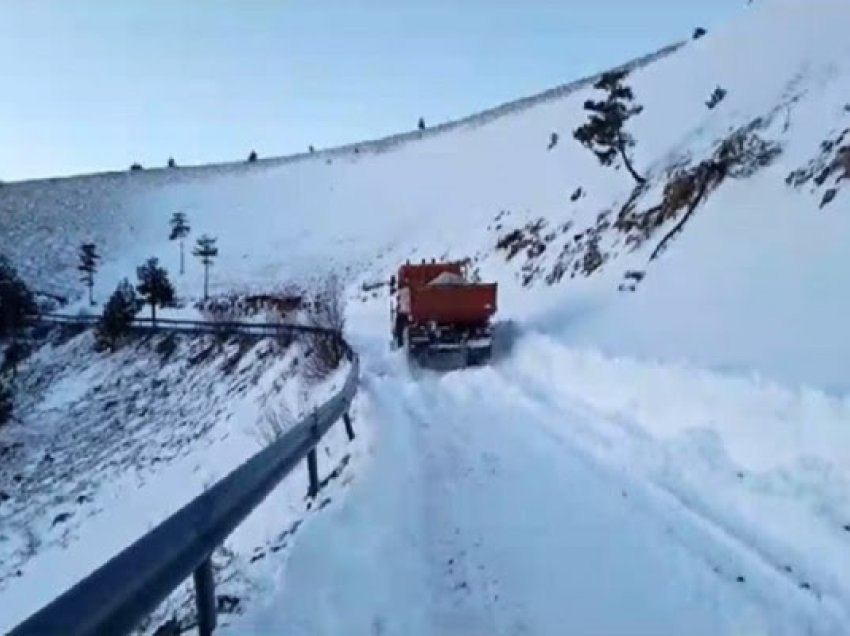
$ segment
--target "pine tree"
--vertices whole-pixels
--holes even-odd
[[[137,291],[147,304],[151,305],[151,314],[152,324],[156,325],[156,307],[165,307],[174,301],[174,289],[168,277],[167,269],[159,266],[158,258],[150,258],[141,266],[137,268],[137,276],[138,280]]]
[[[37,313],[38,309],[34,296],[12,265],[4,257],[0,255],[0,337],[12,335],[26,324],[28,317]]]
[[[94,276],[97,271],[98,262],[101,258],[96,251],[96,247],[94,243],[84,243],[80,246],[79,257],[79,263],[77,269],[81,272],[81,276],[80,280],[87,286],[89,293],[89,304],[94,306],[93,292]]]
[[[418,123],[418,127],[420,131],[421,131],[425,130],[426,126],[424,120],[424,118],[420,117]]]
[[[256,162],[258,158],[256,151],[252,150],[249,155],[248,158],[248,162]]]
[[[170,168],[176,168],[176,162],[174,158],[170,156],[167,162],[167,167]]]
[[[638,174],[632,164],[627,151],[636,144],[634,139],[624,128],[627,121],[632,117],[642,112],[643,106],[632,104],[634,97],[632,89],[622,84],[623,79],[628,75],[626,71],[606,72],[595,84],[594,88],[608,92],[606,98],[600,101],[587,100],[583,107],[591,113],[588,121],[574,131],[574,138],[594,153],[603,166],[612,166],[619,155],[632,177],[640,184],[645,183],[645,178]]]
[[[118,285],[106,304],[102,315],[98,323],[97,336],[99,341],[105,343],[113,350],[119,341],[130,332],[130,328],[139,308],[139,302],[134,288],[128,280],[124,279]]]
[[[216,245],[216,238],[210,237],[206,235],[202,235],[197,242],[192,254],[200,259],[204,267],[204,300],[208,300],[208,289],[209,269],[218,253],[218,249]]]
[[[190,226],[186,214],[182,212],[175,212],[170,221],[171,233],[170,231],[169,240],[178,240],[180,251],[180,267],[179,272],[182,276],[185,270],[184,257],[184,239],[190,232]]]

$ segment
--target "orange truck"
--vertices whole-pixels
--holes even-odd
[[[395,300],[392,309],[393,339],[395,347],[405,347],[414,359],[422,363],[448,361],[450,366],[465,366],[469,364],[479,364],[488,360],[492,350],[492,327],[491,320],[497,309],[497,285],[470,281],[464,265],[458,262],[431,263],[408,264],[401,265],[396,276],[390,281]]]

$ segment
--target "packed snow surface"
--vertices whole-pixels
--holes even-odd
[[[757,634],[842,633],[848,622],[847,533],[830,516],[846,503],[840,491],[828,499],[817,498],[818,473],[765,471],[755,462],[736,462],[725,454],[715,433],[681,424],[651,438],[636,419],[582,402],[572,394],[570,378],[587,362],[538,337],[517,342],[513,355],[489,368],[443,374],[410,371],[402,354],[387,354],[379,334],[354,326],[353,340],[371,361],[362,390],[360,418],[375,427],[371,466],[346,500],[315,523],[288,557],[286,575],[269,582],[256,606],[223,633],[352,634]],[[667,369],[667,378],[678,378],[694,426],[724,410],[702,401],[713,393],[710,380],[689,377],[687,370]],[[617,389],[623,364],[599,358],[593,379],[600,391]],[[632,370],[632,382],[655,385],[653,370]],[[654,406],[650,396],[643,411],[665,418],[664,405]],[[742,434],[739,446],[755,453],[757,444]],[[769,411],[774,396],[758,396]],[[827,549],[837,559],[831,563],[820,558]],[[719,386],[714,395],[735,399]],[[552,374],[552,365],[563,365],[562,374]],[[821,555],[811,553],[816,540]]]

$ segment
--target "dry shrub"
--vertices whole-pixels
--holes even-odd
[[[676,174],[665,186],[664,193],[664,200],[665,216],[670,217],[675,216],[676,212],[686,207],[691,203],[698,189],[694,173],[684,172]]]
[[[582,260],[582,265],[583,273],[588,276],[601,267],[605,259],[599,249],[598,240],[592,240],[588,245],[587,250]]]
[[[284,435],[287,431],[291,429],[296,422],[295,418],[289,408],[281,401],[277,406],[269,406],[263,413],[260,419],[255,426],[254,433],[259,442],[264,446],[270,445]]]
[[[636,249],[652,237],[658,229],[669,221],[679,219],[675,226],[664,237],[651,255],[650,260],[656,258],[673,236],[677,235],[696,209],[727,177],[737,179],[749,177],[770,164],[781,154],[782,148],[778,143],[762,139],[754,130],[764,123],[756,120],[749,125],[735,132],[718,144],[712,156],[691,167],[676,165],[669,174],[669,180],[665,185],[661,203],[644,211],[638,211],[635,204],[643,193],[638,188],[620,212],[615,227],[627,234],[626,243]]]
[[[239,310],[233,306],[221,306],[213,308],[208,308],[200,311],[203,321],[211,325],[215,336],[222,342],[227,340],[235,333],[231,324],[239,321],[241,316]]]
[[[847,146],[840,149],[833,164],[836,169],[840,169],[842,171],[837,180],[839,181],[845,178],[850,179],[850,146]]]
[[[307,379],[318,381],[325,378],[338,367],[346,355],[346,349],[341,336],[345,323],[345,302],[343,284],[337,276],[331,275],[321,284],[310,300],[308,308],[309,323],[313,326],[328,330],[334,333],[310,333],[307,338],[307,349],[304,366],[304,374]]]
[[[263,315],[263,322],[267,324],[285,326],[291,322],[286,315],[273,308],[265,311]],[[280,351],[284,350],[290,346],[294,339],[293,334],[290,330],[282,329],[273,339],[278,346]]]
[[[713,160],[723,169],[724,176],[732,178],[746,178],[750,177],[763,168],[772,164],[782,151],[781,145],[775,142],[764,140],[757,134],[746,128],[734,133],[720,144]]]
[[[541,239],[540,234],[546,225],[546,220],[541,217],[533,221],[528,222],[524,227],[515,229],[500,237],[496,244],[496,249],[507,251],[506,260],[509,261],[522,251],[526,249],[526,255],[528,259],[533,259],[538,257],[545,251],[546,247],[545,239]]]

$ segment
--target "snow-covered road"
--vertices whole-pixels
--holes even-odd
[[[653,634],[758,634],[833,633],[843,618],[836,607],[818,602],[759,556],[677,501],[623,469],[597,461],[567,435],[551,435],[552,426],[587,428],[586,414],[546,401],[529,381],[518,383],[504,365],[441,375],[426,373],[412,375],[400,355],[388,354],[384,341],[360,339],[365,364],[358,418],[373,428],[372,463],[347,498],[315,519],[293,548],[280,579],[227,633],[282,633],[300,635]]]

